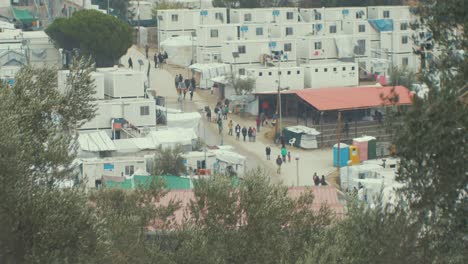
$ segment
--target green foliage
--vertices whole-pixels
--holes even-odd
[[[132,45],[132,28],[115,17],[93,10],[83,10],[74,13],[71,18],[57,18],[45,31],[58,46],[67,50],[79,49],[83,55],[91,56],[95,59],[97,66],[113,66],[118,59],[127,52],[128,48]]]
[[[422,252],[419,247],[418,242],[418,233],[420,229],[420,225],[405,208],[402,203],[392,206],[383,206],[380,198],[373,209],[359,201],[353,199],[348,202],[348,212],[346,217],[328,229],[324,229],[317,244],[311,245],[310,251],[302,263],[357,263],[422,263]]]
[[[99,5],[99,9],[107,10],[108,4],[109,2],[109,7],[112,11],[111,12],[112,15],[116,15],[120,20],[126,21],[128,17],[129,13],[128,15],[129,0],[94,0],[93,3]]]
[[[415,72],[404,67],[402,68],[395,67],[391,68],[389,72],[390,78],[390,85],[397,86],[401,85],[409,89],[411,88],[413,84],[417,81]]]
[[[184,9],[189,7],[184,3],[180,2],[174,2],[166,0],[163,0],[158,2],[153,6],[152,10],[152,15],[154,19],[155,17],[156,19],[158,10],[178,9]]]
[[[162,175],[173,175],[178,176],[186,174],[186,167],[184,163],[184,159],[182,155],[183,155],[184,151],[182,147],[179,145],[175,147],[163,148],[159,147],[155,154],[154,165],[152,169],[152,174],[157,176]]]
[[[255,84],[255,80],[252,78],[244,78],[246,79],[236,76],[230,75],[226,77],[228,85],[232,86],[234,88],[236,95],[243,95],[251,93],[253,91]]]

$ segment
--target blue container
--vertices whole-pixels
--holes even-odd
[[[347,163],[350,158],[349,151],[349,147],[348,145],[344,143],[340,143],[340,159],[339,163],[340,167],[344,167],[347,166]],[[336,167],[338,166],[338,144],[335,144],[333,148],[333,166]]]

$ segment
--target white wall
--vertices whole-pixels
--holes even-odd
[[[310,60],[331,59],[336,59],[337,57],[336,46],[335,41],[332,37],[328,37],[312,36],[310,37],[302,38],[298,39],[298,43],[297,48],[298,52],[297,57],[298,55],[298,61]],[[321,43],[321,49],[315,49],[315,43]]]
[[[298,37],[304,37],[302,36],[312,35],[312,33],[315,32],[314,28],[315,24],[313,23],[287,23],[283,24],[274,24],[270,25],[271,35],[271,37],[276,38],[294,39]],[[286,34],[287,30],[287,28],[293,29],[292,30],[292,34],[288,35]]]
[[[11,0],[0,0],[0,8],[6,7],[10,7],[11,5]]]
[[[288,60],[286,61],[296,61],[296,40],[270,40],[264,39],[266,40],[252,41],[239,41],[225,42],[222,47],[222,58],[223,62],[234,63],[234,59],[232,56],[232,51],[238,51],[240,46],[245,46],[245,54],[239,54],[239,58],[236,58],[235,63],[259,63],[262,54],[271,54],[271,50],[269,47],[269,42],[275,42],[277,47],[272,50],[284,50],[285,44],[291,44],[291,50],[283,53],[287,54]]]
[[[82,168],[83,168],[80,179],[86,181],[86,188],[95,188],[95,180],[99,179],[103,176],[122,176],[122,172],[124,176],[131,176],[125,174],[125,166],[134,166],[134,172],[141,170],[146,171],[146,163],[144,157],[129,157],[127,158],[121,158],[117,159],[115,158],[93,159],[82,159]],[[112,171],[104,170],[104,164],[114,164],[114,170]]]
[[[104,99],[104,75],[103,73],[95,72],[91,72],[91,78],[95,86],[95,90],[96,92],[93,96],[93,98],[98,99]],[[66,88],[67,82],[67,78],[69,74],[69,70],[60,70],[62,71],[58,71],[58,89],[60,92],[64,92]]]
[[[165,31],[180,30],[195,30],[199,24],[200,25],[227,24],[227,10],[224,8],[214,8],[212,9],[188,9],[166,10],[160,10],[157,15],[159,30]],[[207,11],[207,16],[202,16],[200,11]]]
[[[135,126],[140,127],[154,127],[156,122],[155,103],[153,99],[116,99],[114,100],[110,100],[96,101],[97,104],[96,117],[82,126],[81,129],[85,130],[94,129],[111,129],[111,118],[123,118]],[[149,115],[140,115],[140,108],[145,106],[149,107]]]
[[[247,68],[246,71],[247,75],[255,79],[255,92],[262,92],[273,91],[277,90],[278,84],[278,67],[271,67],[269,68]],[[281,72],[280,79],[280,85],[282,88],[287,87],[291,90],[304,89],[304,71],[302,67],[281,67],[279,71]]]
[[[343,7],[339,8],[325,8],[324,10],[325,16],[324,14],[325,21],[332,21],[345,20],[343,21],[352,20],[366,20],[367,18],[367,8],[365,7]],[[359,18],[356,14],[360,12],[364,13]]]
[[[420,62],[421,64],[420,58],[418,55],[411,53],[400,53],[396,54],[392,54],[389,56],[390,62],[391,65],[393,62],[393,66],[400,68],[406,67],[406,68],[415,72],[418,72],[420,68]],[[406,59],[408,63],[406,66],[405,63]]]
[[[145,77],[143,72],[136,71],[124,69],[114,68],[98,68],[97,71],[104,74],[105,86],[105,95],[114,98],[144,97],[144,85]],[[138,68],[139,66],[136,60],[133,63],[134,67]]]
[[[366,21],[368,20],[351,20],[347,21],[343,21],[343,34],[360,35],[370,35],[372,31],[372,26]],[[362,28],[363,26],[364,31],[360,33],[359,29]]]
[[[210,63],[221,62],[221,47],[197,47],[196,53],[197,63]]]
[[[357,63],[338,63],[340,62],[332,64],[326,63],[317,63],[313,64],[303,65],[305,74],[303,79],[305,80],[304,85],[305,88],[317,88],[336,87],[351,86],[355,86],[359,85],[359,74],[358,67]]]
[[[225,24],[221,25],[201,25],[197,27],[196,34],[197,37],[196,42],[198,46],[222,46],[223,41],[228,41],[237,40],[237,26],[239,25],[233,24]],[[217,32],[217,37],[216,35]]]
[[[195,30],[178,30],[174,31],[158,31],[159,36],[159,42],[162,42],[167,39],[172,37],[185,36],[192,36],[192,32],[195,32]],[[195,44],[196,46],[196,43]]]
[[[409,31],[405,32],[382,32],[381,35],[381,49],[384,50],[388,50],[389,52],[396,53],[406,53],[414,51],[412,50],[413,46],[412,33]],[[403,43],[403,38],[406,37],[407,41],[407,43]]]
[[[230,19],[231,23],[251,24],[252,23],[285,23],[296,22],[298,21],[299,13],[297,8],[265,8],[261,9],[231,9],[230,14]],[[246,20],[246,17],[249,13],[252,19],[249,21]],[[279,11],[279,15],[275,16],[273,15],[274,11]],[[288,18],[288,13],[292,13],[292,17]]]
[[[368,10],[368,18],[371,19],[382,19],[386,18],[393,19],[407,19],[411,17],[410,8],[409,6],[369,6],[367,10]],[[389,17],[384,17],[384,11],[389,11]]]

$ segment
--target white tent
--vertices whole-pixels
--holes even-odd
[[[191,129],[195,131],[198,131],[198,126],[201,118],[201,114],[197,112],[181,113],[169,113],[168,111],[167,118],[167,124],[168,128],[187,128]]]
[[[194,72],[199,74],[199,87],[203,89],[208,89],[212,87],[213,85],[213,81],[212,79],[217,77],[227,75],[230,71],[230,67],[228,64],[216,63],[211,63],[203,64],[198,63],[191,65],[189,68],[193,70]]]
[[[228,167],[231,167],[236,173],[238,177],[243,177],[245,173],[246,165],[246,157],[239,154],[231,151],[221,150],[215,150],[212,152],[214,152],[216,156],[216,160],[215,171],[222,173],[228,172],[227,171]]]
[[[160,44],[163,50],[167,52],[168,56],[167,60],[169,64],[172,64],[184,67],[188,66],[191,64],[194,54],[195,50],[196,38],[189,36],[179,36],[177,37],[172,37],[165,40]]]
[[[191,151],[193,146],[198,138],[194,130],[190,128],[173,128],[165,130],[151,131],[148,137],[152,139],[152,140],[156,146],[161,146],[164,148],[170,147],[174,147],[178,145],[182,145],[185,151]]]
[[[90,132],[79,132],[78,142],[81,150],[91,152],[110,151],[114,151],[117,149],[114,143],[107,134],[103,131],[94,131]]]

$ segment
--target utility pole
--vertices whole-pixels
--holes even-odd
[[[282,117],[281,108],[281,90],[280,86],[281,72],[281,55],[280,55],[278,63],[278,78],[277,97],[277,118],[275,128],[275,139],[278,134],[278,129],[280,130],[279,132],[280,136],[282,135],[281,126]]]
[[[138,28],[137,38],[138,42],[137,40],[137,45],[140,46],[140,0],[138,0],[137,5],[137,9],[138,21],[138,25],[137,29]]]
[[[296,172],[298,173],[296,173],[297,181],[297,187],[301,186],[299,184],[299,159],[300,159],[299,155],[295,157],[296,161],[296,166],[297,164],[296,168]]]
[[[337,138],[338,142],[337,151],[337,168],[338,174],[340,171],[340,149],[341,131],[341,112],[338,112],[338,129]]]

